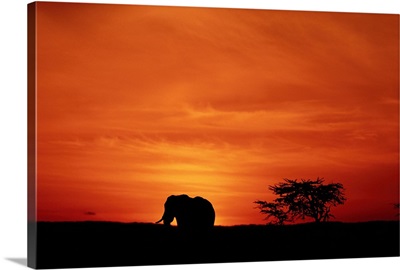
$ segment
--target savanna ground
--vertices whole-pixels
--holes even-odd
[[[317,224],[312,223],[278,226],[269,225],[217,226],[210,232],[202,235],[182,233],[174,226],[167,228],[160,224],[101,222],[37,222],[37,268],[97,267],[172,264],[212,263],[287,260],[381,257],[399,256],[399,221],[373,221],[375,222],[351,223],[332,222]]]

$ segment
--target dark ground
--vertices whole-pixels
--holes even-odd
[[[306,224],[279,226],[251,225],[226,227],[220,226],[215,227],[213,231],[203,235],[182,234],[174,227],[167,228],[162,225],[134,223],[94,222],[38,222],[37,227],[38,232],[37,251],[37,268],[97,267],[171,264],[210,263],[287,260],[382,257],[399,256],[399,221],[378,222],[342,223],[336,222],[321,224]]]

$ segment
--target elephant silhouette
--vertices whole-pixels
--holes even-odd
[[[185,194],[180,195],[172,195],[168,197],[164,205],[164,212],[161,219],[155,223],[163,221],[164,225],[169,226],[175,217],[176,219],[178,229],[193,231],[202,231],[210,229],[214,226],[215,218],[215,212],[212,204],[207,200],[201,197],[192,198]]]

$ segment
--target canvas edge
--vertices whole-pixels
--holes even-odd
[[[27,206],[28,212],[27,222],[28,233],[27,266],[31,268],[37,268],[37,219],[36,215],[37,211],[37,195],[36,191],[37,183],[36,181],[37,177],[36,163],[37,159],[36,150],[36,141],[37,137],[36,128],[36,97],[37,89],[36,85],[37,81],[36,74],[36,45],[36,35],[37,31],[36,24],[37,1],[27,4],[28,19],[27,22],[27,51],[28,55],[27,62],[27,98],[27,121],[27,141],[28,145],[27,152],[28,192],[28,202]],[[316,12],[353,13],[357,13],[355,12],[318,11],[294,10],[283,10],[284,11],[305,12]],[[377,13],[376,15],[383,15],[388,16],[393,15],[398,17],[400,23],[400,14],[381,14]],[[185,6],[170,6],[172,7],[197,8],[197,7]],[[107,3],[81,3],[84,4],[109,4]],[[199,7],[200,8],[220,8],[218,7]],[[373,13],[364,13],[360,12],[360,14],[375,14]],[[282,10],[269,10],[272,11],[282,11]],[[163,5],[155,5],[157,6],[164,7]],[[71,3],[74,4],[82,4],[80,3]],[[237,8],[240,9],[247,9],[245,8]],[[141,6],[146,6],[142,4]]]
[[[27,223],[27,236],[27,266],[33,268],[37,268],[37,237],[36,208],[37,195],[36,192],[36,13],[37,3],[34,2],[27,4],[27,25],[27,88],[27,134],[27,167],[28,203],[27,207],[28,211]]]

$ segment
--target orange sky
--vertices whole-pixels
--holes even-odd
[[[107,220],[129,222],[154,222],[162,216],[164,199],[173,193],[204,196],[213,203],[217,215],[215,224],[222,225],[265,223],[252,201],[274,199],[267,186],[287,179],[324,177],[327,182],[342,182],[349,201],[331,211],[339,221],[356,221],[397,218],[393,205],[399,198],[399,15],[387,15],[161,7],[122,5],[39,3],[37,7],[37,166],[38,220]]]

